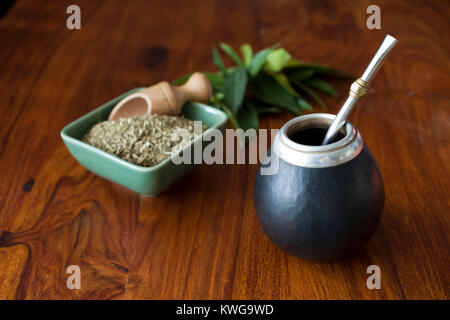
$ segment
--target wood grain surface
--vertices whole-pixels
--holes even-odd
[[[291,1],[193,1],[85,0],[69,1],[17,0],[0,21],[0,299],[390,299],[449,299],[450,118],[449,105],[450,97],[450,1],[444,1]],[[215,71],[210,51],[212,43],[227,42],[236,48],[247,42],[260,49],[279,42],[297,58],[327,64],[360,75],[387,32],[399,38],[399,44],[375,80],[369,96],[356,108],[350,119],[359,130],[377,160],[385,181],[386,201],[383,219],[374,237],[365,249],[345,259],[328,263],[307,262],[285,254],[268,241],[257,221],[252,196],[256,165],[201,165],[158,198],[145,198],[88,172],[74,160],[61,141],[59,132],[65,125],[114,97],[130,89],[172,79],[196,70]],[[66,29],[66,7],[74,2],[81,7],[81,30]],[[366,9],[372,3],[381,7],[382,30],[368,30]],[[66,267],[79,264],[82,274],[80,291],[66,288]],[[368,290],[366,268],[373,263],[381,267],[381,290]],[[294,115],[285,113],[260,119],[262,128],[279,128]],[[349,82],[336,83],[341,95],[339,100],[327,99],[328,112],[335,113],[347,93]]]

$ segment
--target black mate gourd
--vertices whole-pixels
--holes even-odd
[[[298,117],[286,123],[278,133],[270,150],[271,164],[260,166],[254,185],[254,202],[259,221],[265,233],[272,242],[280,248],[291,254],[301,258],[315,260],[328,260],[336,258],[366,244],[374,233],[380,221],[384,203],[384,187],[382,177],[375,161],[369,150],[365,145],[359,132],[349,121],[342,127],[338,135],[338,141],[327,145],[321,145],[326,131],[336,116],[329,114],[312,114]],[[273,161],[278,161],[278,170],[263,170],[269,166],[273,166]]]

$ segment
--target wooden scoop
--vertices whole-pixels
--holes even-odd
[[[189,100],[200,102],[207,102],[212,94],[212,88],[210,83],[206,76],[199,72],[195,72],[183,86],[171,86],[167,81],[162,82],[130,95],[123,99],[114,107],[109,116],[108,120],[115,120],[121,118],[126,118],[138,115],[152,114],[177,115],[179,114],[184,103]]]

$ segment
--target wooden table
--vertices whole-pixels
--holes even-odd
[[[449,222],[450,50],[449,37],[450,3],[446,1],[375,1],[381,8],[382,30],[368,30],[366,9],[373,1],[288,1],[129,1],[77,0],[81,10],[81,30],[67,30],[65,9],[74,1],[17,0],[0,22],[0,298],[15,299],[83,298],[98,299],[447,299],[449,294]],[[396,36],[400,43],[375,80],[371,94],[354,111],[350,119],[359,129],[378,162],[385,181],[386,199],[384,214],[380,227],[366,249],[346,259],[328,263],[307,262],[285,254],[268,241],[257,221],[252,194],[257,165],[202,165],[158,198],[143,197],[88,172],[75,161],[63,145],[59,133],[63,126],[114,97],[130,89],[177,77],[195,70],[215,70],[210,54],[211,44],[225,41],[236,47],[247,42],[260,49],[279,42],[297,58],[328,64],[360,75],[386,33]],[[382,285],[381,290],[368,290],[366,268],[373,263],[381,267]],[[81,290],[68,290],[66,268],[69,264],[81,267]],[[261,118],[261,128],[279,128],[294,115],[286,114]],[[335,113],[347,93],[349,82],[337,84],[341,100],[328,99],[329,112]]]

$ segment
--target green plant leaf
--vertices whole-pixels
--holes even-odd
[[[324,81],[320,80],[316,78],[313,78],[306,81],[306,84],[321,91],[330,95],[334,97],[338,97],[338,94],[336,90],[329,84]]]
[[[214,73],[208,72],[201,72],[207,77],[211,84],[214,92],[224,92],[224,85],[225,79],[222,75],[221,72]],[[187,81],[193,73],[189,73],[173,81],[172,82],[173,85],[182,85],[187,82]]]
[[[213,60],[216,66],[217,66],[224,76],[228,73],[227,72],[222,60],[219,53],[215,47],[216,46],[213,46],[212,51]]]
[[[321,75],[335,77],[339,77],[352,79],[356,78],[354,76],[344,71],[329,67],[325,65],[315,63],[305,62],[300,61],[295,59],[291,59],[285,66],[285,71],[306,70],[310,70],[308,69],[314,70],[316,74]]]
[[[216,99],[222,101],[220,100],[224,100],[224,96],[223,92],[217,92],[215,95],[215,97]]]
[[[286,90],[294,96],[296,97],[300,97],[300,96],[292,86],[289,81],[286,75],[285,75],[281,73],[277,73],[279,74],[274,74],[272,75],[275,80]]]
[[[244,64],[242,60],[239,56],[228,44],[224,43],[220,43],[220,46],[225,53],[238,65],[241,66],[245,65]]]
[[[249,66],[251,61],[253,57],[253,53],[252,48],[249,44],[245,44],[241,46],[241,50],[244,60],[244,64],[247,68]]]
[[[256,109],[258,115],[269,114],[277,114],[281,112],[277,107],[270,107],[268,106],[264,108]]]
[[[310,111],[314,109],[313,108],[310,103],[309,103],[305,100],[302,98],[298,98],[297,100],[297,104],[299,105],[302,110]]]
[[[212,98],[208,103],[210,105],[218,109],[222,109],[220,102]]]
[[[263,66],[263,70],[271,74],[277,73],[277,72],[281,71],[286,64],[291,60],[291,55],[283,48],[278,48],[280,49],[273,50],[268,54],[265,62]]]
[[[236,129],[239,128],[239,125],[232,111],[223,104],[220,104],[221,109],[224,111],[231,123]]]
[[[221,72],[214,73],[208,72],[204,72],[205,76],[207,77],[210,82],[214,92],[216,93],[218,92],[223,93],[224,91],[224,87],[225,79],[222,74]]]
[[[237,114],[242,104],[244,96],[246,91],[247,83],[247,73],[245,67],[237,67],[225,80],[224,89],[225,99],[225,103],[230,110],[235,114]]]
[[[288,77],[290,81],[295,82],[295,83],[302,82],[310,78],[314,75],[315,71],[312,69],[301,69],[303,70],[298,70],[291,73],[290,73]]]
[[[258,114],[252,105],[245,100],[242,106],[242,107],[239,111],[236,118],[240,128],[244,129],[245,130],[252,128],[256,130],[258,129],[259,125]]]
[[[308,86],[303,83],[299,81],[300,82],[294,82],[299,88],[309,95],[312,99],[318,103],[321,107],[326,108],[326,106],[322,99],[318,96],[316,92]]]
[[[192,74],[193,73],[189,73],[173,81],[172,82],[173,85],[181,85],[187,82],[187,81]]]
[[[294,58],[292,58],[286,63],[285,68],[288,68],[301,66],[304,64],[301,61]]]
[[[279,46],[279,44],[275,44],[275,45],[269,48],[264,49],[258,52],[253,58],[250,63],[249,67],[249,72],[251,76],[256,76],[259,72],[266,60],[268,55],[275,49]]]
[[[260,75],[252,80],[249,85],[251,92],[261,100],[272,105],[283,108],[295,114],[301,114],[299,106],[296,100],[297,98],[283,88],[276,80],[271,77],[264,76]]]
[[[260,100],[245,98],[245,102],[251,105],[255,110],[258,114],[258,115],[263,114],[267,114],[280,113],[281,111],[276,107],[269,105],[265,103]]]

